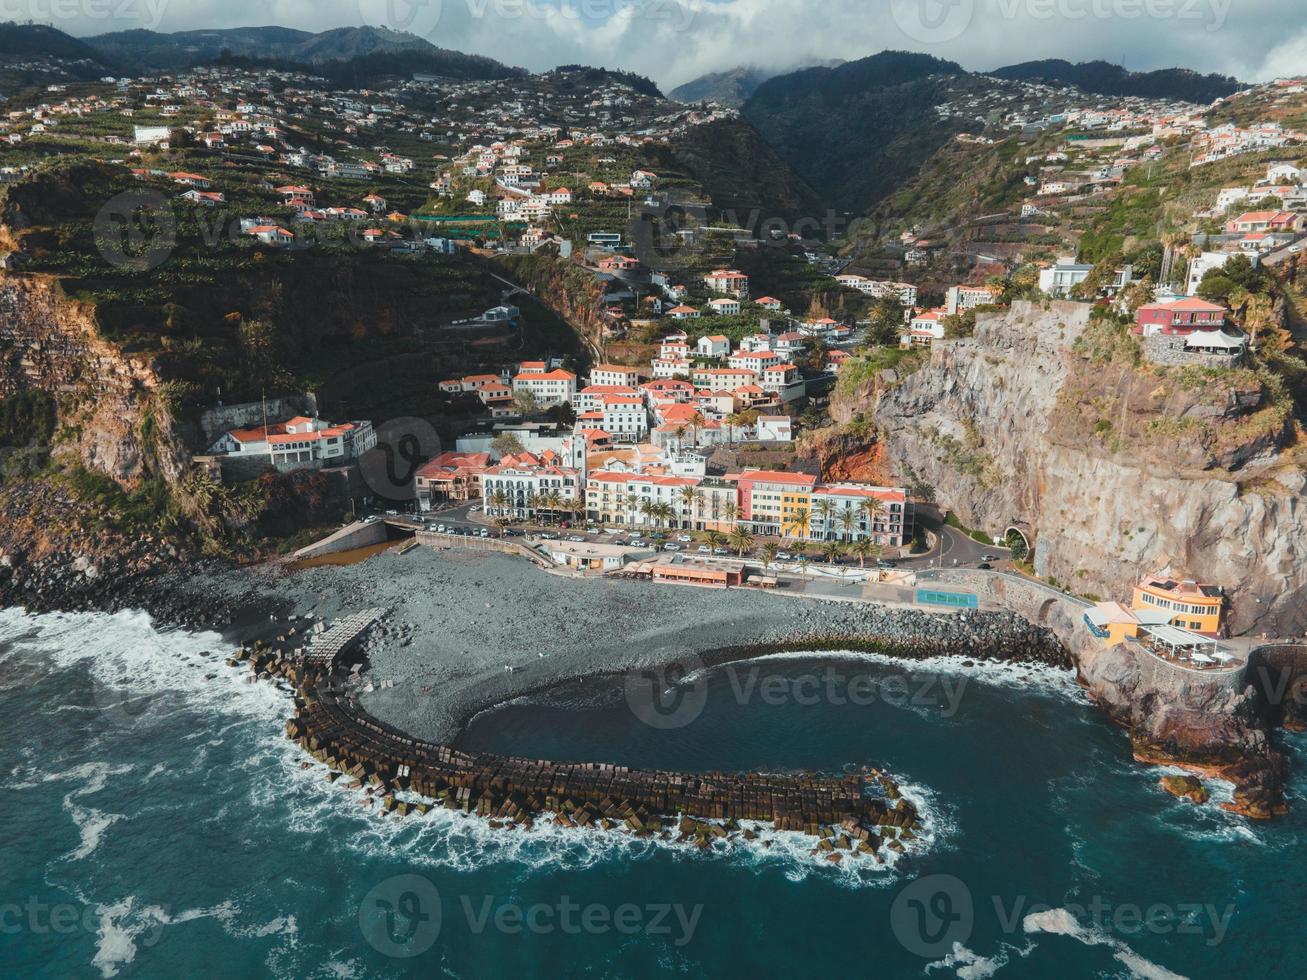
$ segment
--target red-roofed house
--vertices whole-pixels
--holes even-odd
[[[1303,216],[1287,211],[1256,211],[1243,214],[1226,223],[1227,234],[1245,234],[1255,232],[1283,232],[1296,233],[1303,229]]]
[[[490,453],[470,453],[446,452],[420,467],[415,474],[415,483],[419,505],[422,511],[430,510],[433,502],[452,500],[469,500],[480,496],[480,475],[490,464]]]
[[[377,438],[370,421],[357,421],[335,424],[304,416],[298,416],[285,421],[252,427],[229,430],[208,449],[210,454],[252,459],[265,458],[272,467],[284,471],[344,463],[366,452],[375,446]]]
[[[749,276],[737,270],[720,269],[712,272],[704,277],[705,284],[709,290],[734,296],[738,299],[747,299],[749,295]]]
[[[1135,332],[1146,337],[1157,333],[1185,335],[1201,329],[1218,329],[1224,323],[1226,315],[1225,308],[1194,297],[1167,303],[1155,303],[1141,306],[1136,313]]]

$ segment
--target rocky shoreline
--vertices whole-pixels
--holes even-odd
[[[0,556],[0,603],[41,611],[144,609],[166,626],[220,630],[235,646],[300,629],[311,619],[333,621],[366,607],[384,607],[388,614],[363,644],[370,671],[357,693],[361,708],[385,724],[433,744],[456,745],[469,720],[482,710],[580,678],[604,678],[690,659],[708,666],[787,651],[873,651],[906,660],[948,656],[1075,668],[1079,680],[1102,710],[1130,733],[1135,757],[1144,763],[1182,766],[1235,783],[1235,801],[1226,807],[1257,819],[1283,813],[1287,762],[1267,737],[1271,727],[1301,725],[1305,711],[1293,700],[1271,718],[1263,692],[1188,693],[1180,704],[1140,683],[1132,665],[1117,662],[1117,654],[1071,657],[1052,632],[1010,612],[941,613],[733,590],[728,593],[614,580],[578,580],[549,575],[514,557],[421,549],[404,556],[385,552],[358,566],[328,566],[291,574],[275,564],[242,568],[216,561],[189,563],[170,557],[141,565],[131,556],[89,563],[83,554],[53,552],[27,561],[10,549]],[[1284,655],[1277,666],[1288,682],[1300,680],[1295,658]]]

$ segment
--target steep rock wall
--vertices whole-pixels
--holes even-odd
[[[1183,433],[1174,436],[1174,449],[1161,438],[1155,451],[1114,451],[1078,434],[1088,427],[1070,425],[1058,415],[1081,410],[1060,397],[1073,376],[1081,384],[1085,370],[1070,350],[1088,326],[1089,307],[1075,303],[1018,304],[1008,313],[979,316],[975,337],[938,343],[927,365],[878,395],[872,410],[880,434],[902,476],[909,470],[935,488],[938,500],[969,525],[1001,535],[1014,523],[1034,529],[1037,572],[1101,597],[1127,597],[1132,579],[1156,567],[1221,583],[1232,597],[1231,629],[1297,636],[1307,627],[1307,512],[1303,511],[1307,477],[1288,457],[1263,440],[1234,473],[1196,461]]]
[[[47,390],[57,399],[61,432],[59,452],[73,454],[81,464],[131,487],[152,473],[174,483],[183,476],[190,457],[176,432],[162,384],[148,358],[126,354],[98,337],[92,309],[63,295],[56,279],[0,272],[0,398],[28,388]]]

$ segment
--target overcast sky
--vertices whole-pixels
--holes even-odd
[[[629,69],[650,76],[667,89],[704,73],[750,63],[785,68],[832,58],[855,59],[888,48],[927,51],[977,71],[1037,58],[1106,59],[1136,70],[1182,66],[1255,80],[1307,72],[1307,0],[0,0],[1,18],[27,19],[14,6],[31,11],[31,17],[80,35],[144,26],[163,31],[276,24],[313,31],[370,23],[418,33],[440,46],[481,54],[536,71],[572,62]]]

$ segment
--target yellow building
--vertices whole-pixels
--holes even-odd
[[[780,519],[780,529],[783,537],[806,540],[811,537],[812,495],[808,489],[796,489],[783,492],[781,496]]]
[[[1137,611],[1164,612],[1168,617],[1169,624],[1210,637],[1217,637],[1223,633],[1225,610],[1225,599],[1222,587],[1189,581],[1178,580],[1162,575],[1150,575],[1141,579],[1134,589],[1132,608]]]

